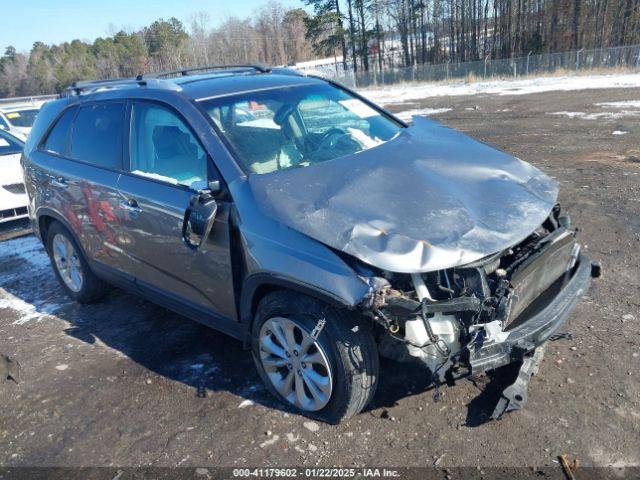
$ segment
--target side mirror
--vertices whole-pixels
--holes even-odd
[[[213,227],[217,211],[217,204],[215,200],[209,192],[200,192],[192,197],[188,208],[187,208],[183,222],[182,233],[183,240],[186,245],[193,250],[199,249],[205,242],[208,238]]]

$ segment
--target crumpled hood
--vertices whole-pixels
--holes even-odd
[[[431,120],[415,117],[413,126],[404,130],[394,139],[380,146],[352,155],[313,165],[262,175],[250,175],[249,182],[257,203],[266,215],[327,245],[350,254],[366,263],[388,271],[405,273],[424,272],[464,265],[512,246],[525,238],[543,223],[556,202],[558,190],[557,183],[529,164]]]

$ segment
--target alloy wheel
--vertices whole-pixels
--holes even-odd
[[[317,411],[326,406],[331,397],[333,382],[331,369],[328,357],[319,342],[313,338],[303,326],[291,318],[274,317],[267,320],[261,328],[259,342],[261,364],[273,386],[288,402],[305,411]]]
[[[72,243],[63,235],[58,233],[53,239],[52,246],[54,261],[57,270],[65,284],[72,292],[77,293],[82,289],[83,283],[83,277],[82,268],[78,254]]]

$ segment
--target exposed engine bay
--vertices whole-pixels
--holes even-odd
[[[579,257],[580,248],[575,239],[576,231],[571,229],[569,217],[560,215],[559,204],[544,223],[526,239],[513,247],[464,266],[419,274],[393,274],[381,271],[380,285],[360,307],[385,331],[379,338],[381,353],[397,360],[406,360],[408,356],[421,360],[430,371],[436,384],[474,373],[496,368],[512,361],[521,360],[535,349],[535,344],[521,346],[521,352],[512,355],[495,357],[485,354],[490,350],[489,346],[503,344],[510,334],[553,300],[571,276]]]

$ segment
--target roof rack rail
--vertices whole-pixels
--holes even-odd
[[[271,67],[254,64],[229,64],[225,65],[219,64],[215,65],[211,65],[191,68],[173,70],[155,73],[143,74],[137,76],[135,80],[140,81],[151,78],[151,79],[172,76],[187,76],[195,72],[205,72],[211,70],[223,70],[246,69],[252,69],[260,73],[271,73]]]
[[[83,94],[88,90],[103,87],[118,85],[122,85],[134,83],[141,83],[133,78],[116,78],[114,79],[93,80],[81,81],[74,81],[61,95],[61,97],[66,97]]]
[[[70,97],[93,92],[101,88],[109,89],[110,87],[115,88],[119,87],[136,86],[143,87],[152,86],[169,90],[180,91],[181,87],[171,82],[153,78],[146,79],[130,78],[117,78],[115,79],[96,80],[82,81],[78,81],[73,83],[64,91],[60,95],[61,98]]]
[[[227,70],[232,71],[242,69],[251,69],[261,73],[267,73],[271,72],[271,68],[266,66],[249,64],[232,64],[230,65],[214,65],[182,69],[162,72],[136,75],[136,77],[121,78],[97,80],[77,81],[72,83],[67,89],[60,94],[60,97],[69,97],[79,95],[93,89],[105,87],[136,84],[140,86],[147,86],[148,82],[152,82],[156,86],[172,89],[180,89],[180,87],[170,82],[163,81],[161,77],[177,76],[175,75],[186,76],[194,72],[205,72],[211,70]]]

